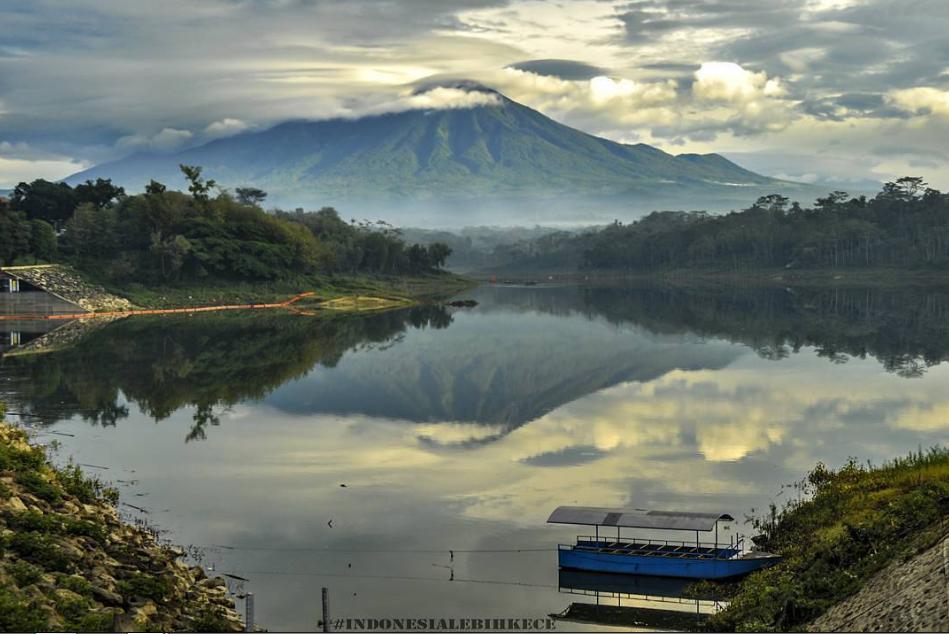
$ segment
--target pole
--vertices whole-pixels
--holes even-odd
[[[330,632],[328,598],[328,589],[325,587],[322,588],[322,632]]]
[[[245,632],[253,632],[255,627],[254,618],[254,595],[251,591],[245,594]]]

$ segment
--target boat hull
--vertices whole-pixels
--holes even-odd
[[[649,576],[656,576],[695,579],[720,579],[745,575],[770,566],[777,562],[778,557],[764,557],[721,559],[711,558],[707,559],[667,557],[648,555],[615,554],[575,549],[560,549],[558,553],[559,566],[563,569]]]

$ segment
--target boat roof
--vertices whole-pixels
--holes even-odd
[[[635,528],[648,528],[673,530],[712,531],[717,521],[734,521],[733,517],[726,513],[706,513],[650,510],[631,508],[617,508],[561,506],[554,510],[546,522],[550,523],[601,526],[611,526]]]

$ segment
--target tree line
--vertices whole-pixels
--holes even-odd
[[[857,268],[890,267],[945,269],[949,264],[949,196],[929,186],[920,177],[905,177],[885,184],[880,192],[871,198],[834,191],[808,208],[777,194],[761,197],[747,209],[719,215],[701,211],[657,211],[629,224],[618,223],[578,233],[557,232],[528,242],[505,246],[495,259],[516,267],[528,268],[647,271],[680,268],[712,268],[739,272],[770,268]]]
[[[142,194],[130,195],[107,179],[98,179],[75,186],[41,180],[18,184],[7,201],[0,205],[0,261],[4,264],[64,261],[114,282],[194,281],[209,277],[246,280],[273,280],[317,273],[349,273],[398,274],[430,272],[442,268],[451,250],[443,244],[407,245],[398,230],[384,223],[345,222],[332,207],[313,213],[262,209],[267,192],[251,187],[239,187],[232,193],[218,187],[214,180],[203,178],[201,166],[180,166],[188,182],[188,193],[173,191],[153,179]]]

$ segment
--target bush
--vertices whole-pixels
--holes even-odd
[[[36,632],[46,630],[48,626],[48,622],[44,612],[37,601],[24,598],[7,588],[0,586],[0,631],[7,632]]]
[[[92,585],[84,578],[78,575],[60,575],[57,580],[59,587],[65,588],[82,596],[91,597],[92,589]]]
[[[195,632],[223,632],[230,630],[230,623],[220,613],[215,611],[209,607],[202,610],[195,618],[190,629]]]
[[[19,587],[24,587],[38,582],[42,577],[42,570],[36,566],[30,564],[26,562],[15,562],[7,565],[7,570],[13,578],[16,583]]]
[[[118,585],[120,593],[124,596],[136,596],[151,599],[157,603],[162,603],[168,599],[173,595],[174,589],[172,584],[169,580],[159,577],[139,572],[136,572],[131,579],[120,581]]]
[[[58,489],[50,482],[41,476],[36,470],[32,471],[21,471],[16,474],[16,479],[18,483],[35,496],[48,502],[57,502],[61,500],[61,495]]]
[[[38,565],[47,570],[62,572],[71,572],[73,565],[60,546],[56,543],[55,538],[48,534],[32,531],[27,532],[19,532],[13,535],[10,545],[11,549],[25,559]]]
[[[38,448],[32,448],[23,450],[4,444],[0,444],[0,470],[28,471],[33,470],[40,469],[45,462],[46,458],[44,452]]]

